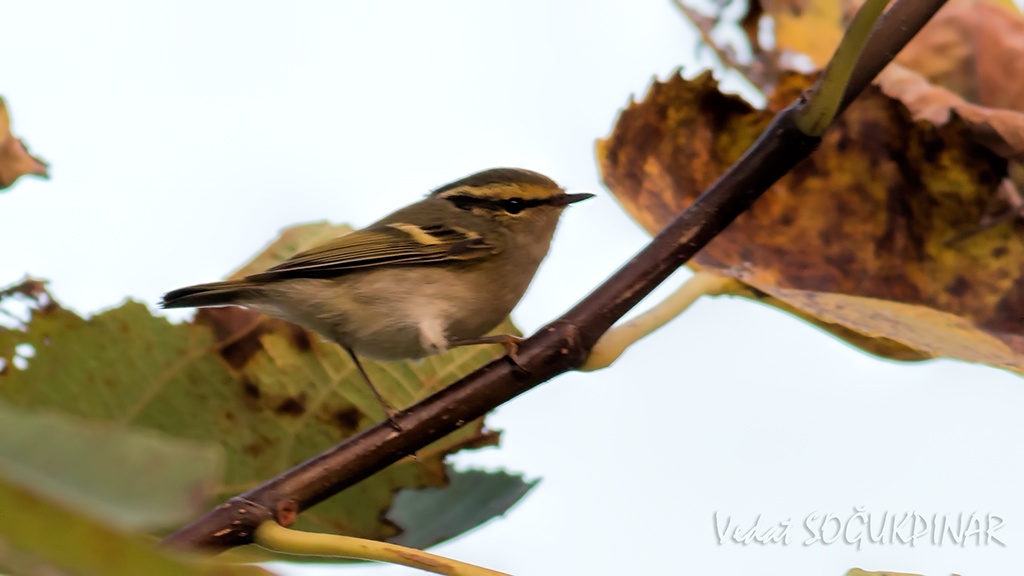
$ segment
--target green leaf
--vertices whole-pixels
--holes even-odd
[[[168,557],[156,552],[153,542],[119,533],[49,502],[33,492],[0,480],[0,567],[10,572],[22,574],[64,574],[90,576],[101,574],[105,576],[183,576],[206,575],[269,576],[268,572],[256,567],[223,565]]]
[[[290,468],[383,419],[384,412],[346,354],[339,347],[293,325],[235,307],[200,310],[195,321],[177,324],[151,314],[144,305],[131,301],[86,320],[50,301],[46,296],[23,329],[0,329],[0,398],[20,407],[48,408],[95,420],[156,430],[181,438],[220,444],[225,450],[225,477],[207,504],[212,506]],[[497,444],[498,434],[485,430],[481,418],[301,515],[295,529],[332,532],[381,540],[397,535],[397,529],[383,518],[397,490],[445,486],[444,455],[458,450]],[[504,352],[498,345],[459,348],[419,362],[364,363],[375,385],[393,405],[402,407],[437,391]],[[288,229],[244,270],[264,268],[314,244],[351,229],[318,222]],[[22,369],[14,358],[27,344],[35,351]],[[495,331],[517,333],[515,327],[507,321]]]
[[[0,475],[68,507],[122,529],[151,529],[175,525],[203,512],[213,488],[219,483],[223,473],[222,452],[219,446],[179,440],[154,432],[100,424],[61,414],[20,411],[0,402]]]
[[[526,482],[521,475],[510,474],[504,471],[492,472],[473,470],[458,472],[449,466],[450,484],[444,488],[429,488],[417,490],[404,490],[397,495],[387,517],[404,531],[388,541],[411,548],[424,549],[455,537],[505,513],[525,496],[540,480]]]
[[[540,480],[525,482],[521,476],[502,471],[492,472],[473,470],[459,472],[448,466],[449,484],[442,488],[428,488],[416,490],[403,490],[398,493],[391,509],[387,514],[387,519],[403,531],[389,539],[391,543],[418,549],[424,549],[448,540],[475,528],[493,518],[504,514],[530,491]],[[350,564],[364,561],[341,558],[328,558],[277,553],[254,545],[232,549],[220,557],[236,562],[269,562]]]

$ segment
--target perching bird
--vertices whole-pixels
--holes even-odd
[[[499,168],[481,172],[438,188],[422,200],[397,211],[366,228],[345,235],[294,256],[269,270],[236,280],[196,285],[168,292],[160,305],[165,308],[241,305],[319,333],[347,351],[390,417],[392,409],[370,382],[357,357],[386,361],[421,358],[457,346],[499,342],[512,347],[518,339],[509,335],[482,337],[501,323],[521,299],[546,254],[562,211],[567,205],[594,196],[588,193],[569,194],[544,175],[523,169]]]

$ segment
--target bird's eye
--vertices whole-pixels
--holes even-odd
[[[522,211],[525,207],[525,201],[521,198],[510,198],[502,201],[502,207],[508,214],[516,214]]]

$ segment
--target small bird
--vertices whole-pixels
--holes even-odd
[[[373,386],[358,357],[389,361],[420,358],[460,346],[502,342],[513,360],[517,338],[510,335],[482,336],[500,324],[520,301],[547,252],[559,219],[565,206],[594,196],[588,193],[568,193],[546,176],[525,169],[497,168],[480,172],[437,188],[424,199],[392,213],[364,229],[346,234],[295,256],[274,267],[242,279],[196,285],[168,292],[161,303],[162,308],[242,306],[300,325],[340,345],[349,354],[390,419],[395,411]]]

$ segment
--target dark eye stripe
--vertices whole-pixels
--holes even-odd
[[[481,207],[490,209],[494,209],[487,205],[491,202],[473,196],[463,195],[455,195],[444,198],[453,203],[458,208],[464,210],[469,210],[475,207]]]
[[[457,207],[464,210],[469,210],[476,207],[494,211],[502,211],[512,214],[517,214],[526,209],[551,204],[551,199],[525,199],[516,197],[507,199],[497,200],[488,199],[467,195],[454,195],[444,198],[450,201]]]

